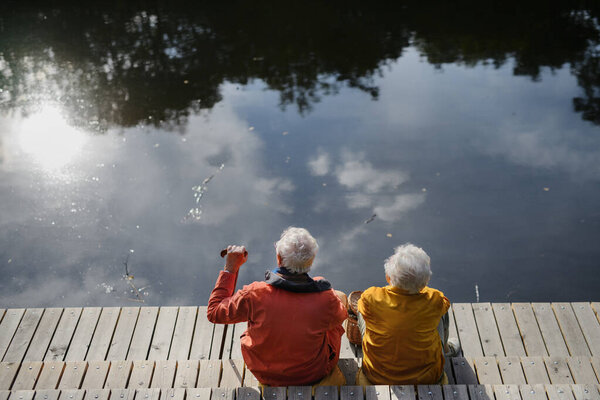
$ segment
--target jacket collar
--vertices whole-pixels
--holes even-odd
[[[314,280],[307,273],[295,274],[283,267],[278,267],[271,271],[266,271],[265,276],[265,282],[272,286],[293,292],[306,293],[319,292],[331,289],[331,284],[325,279]]]

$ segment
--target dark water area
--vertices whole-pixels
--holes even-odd
[[[0,16],[0,307],[32,306],[205,304],[223,262],[218,251],[228,244],[244,244],[251,253],[237,284],[258,280],[275,262],[274,243],[285,226],[307,227],[321,244],[313,273],[327,277],[339,290],[350,291],[384,284],[383,262],[398,244],[413,242],[431,255],[433,275],[430,285],[444,291],[452,301],[598,301],[600,250],[600,8],[595,2],[347,2],[304,2],[293,5],[270,1],[193,4],[177,1],[110,1],[88,4],[58,1],[1,2]]]

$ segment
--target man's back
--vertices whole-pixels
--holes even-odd
[[[328,374],[337,363],[341,339],[344,331],[341,325],[347,316],[346,310],[332,289],[312,292],[295,292],[271,285],[265,282],[255,282],[246,286],[230,297],[234,283],[234,275],[222,271],[209,301],[208,316],[211,321],[218,323],[231,323],[248,321],[248,328],[241,338],[242,353],[247,366],[261,383],[274,386],[306,385],[314,383]]]

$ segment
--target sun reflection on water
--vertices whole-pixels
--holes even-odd
[[[50,106],[43,108],[40,112],[33,114],[24,119],[19,128],[18,135],[19,144],[23,152],[31,156],[35,162],[45,169],[54,170],[62,168],[73,162],[81,150],[86,141],[86,134],[69,125],[62,115],[60,109]]]

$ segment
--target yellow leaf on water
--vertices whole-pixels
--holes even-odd
[[[390,238],[392,237],[392,234],[391,233],[387,233],[387,235],[386,236]]]

